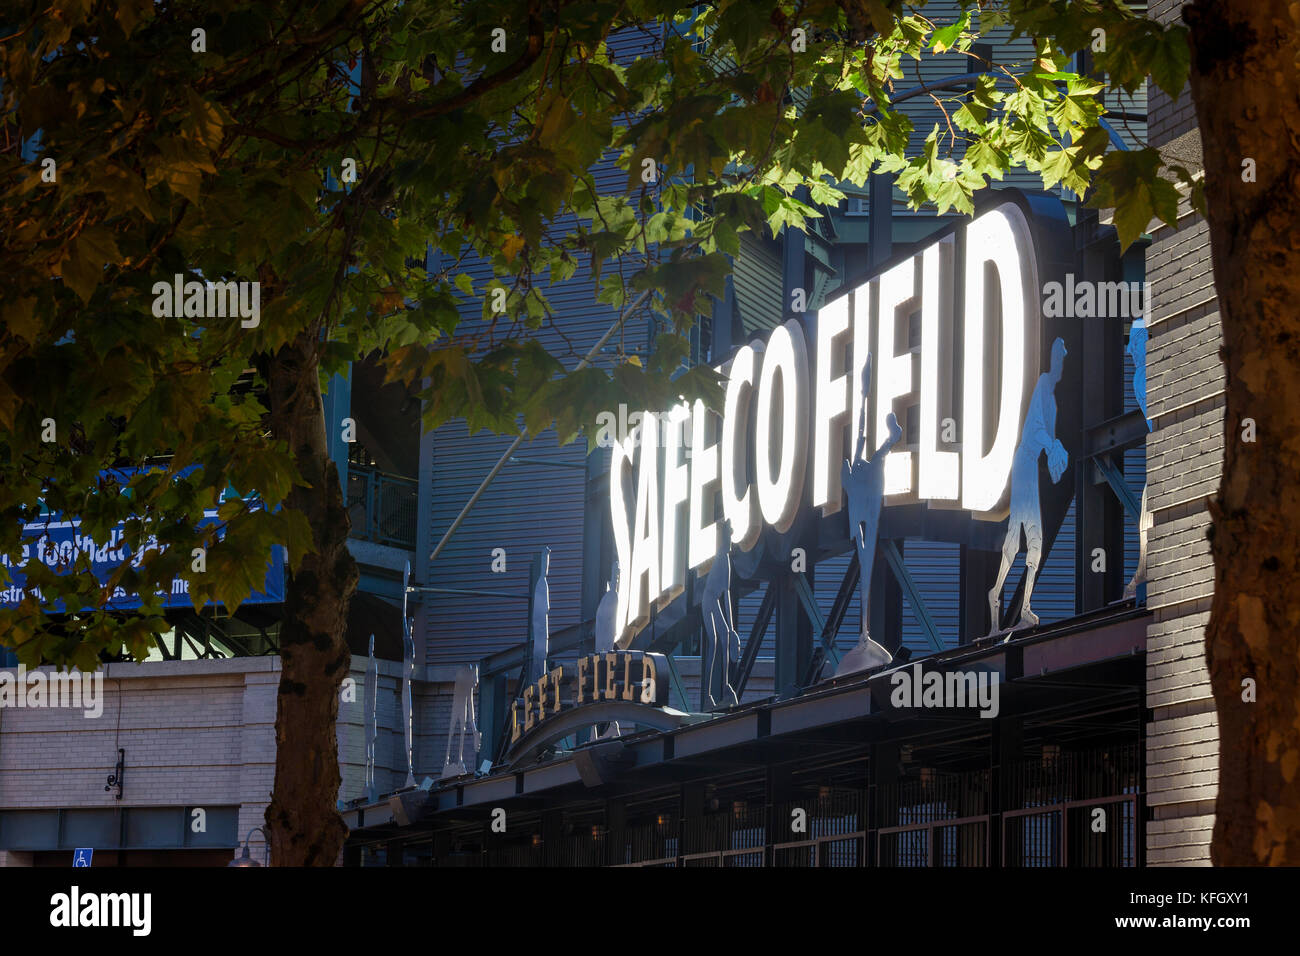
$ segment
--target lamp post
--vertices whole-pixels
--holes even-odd
[[[243,843],[241,855],[226,865],[229,867],[250,867],[269,866],[269,836],[263,826],[257,826],[250,830]],[[262,831],[265,843],[265,863],[260,863],[250,857],[250,842],[252,833]]]

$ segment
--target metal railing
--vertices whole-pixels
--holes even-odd
[[[347,480],[347,506],[352,525],[351,537],[410,550],[416,548],[418,516],[418,484],[415,479],[394,475],[360,465],[349,464]]]

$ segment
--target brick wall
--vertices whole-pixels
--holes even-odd
[[[1193,103],[1186,85],[1177,100],[1172,100],[1154,84],[1149,84],[1148,95],[1148,124],[1149,140],[1152,145],[1161,146],[1180,137],[1197,127],[1197,121]],[[1182,23],[1181,12],[1185,0],[1152,0],[1148,5],[1148,15],[1163,23]]]
[[[1154,294],[1148,351],[1148,392],[1152,429],[1147,442],[1148,495],[1154,521],[1150,536],[1147,602],[1154,615],[1148,629],[1146,694],[1151,719],[1147,726],[1147,801],[1152,815],[1147,832],[1148,865],[1208,865],[1218,774],[1218,731],[1204,653],[1204,638],[1215,577],[1207,536],[1210,520],[1205,505],[1220,481],[1223,451],[1224,373],[1218,353],[1221,342],[1220,318],[1213,283],[1207,223],[1183,204],[1176,228],[1156,227],[1147,257],[1147,276]],[[1199,133],[1152,96],[1152,130],[1164,119],[1166,129],[1186,132],[1171,145],[1185,154]]]
[[[1219,355],[1221,335],[1207,223],[1183,202],[1176,227],[1155,226],[1147,256],[1147,275],[1153,294],[1147,359],[1149,412],[1153,425],[1147,441],[1148,496],[1155,524],[1150,533],[1147,602],[1153,617],[1148,629],[1146,699],[1151,718],[1147,726],[1147,865],[1208,865],[1218,774],[1218,731],[1203,647],[1215,578],[1209,549],[1207,499],[1216,492],[1223,464],[1224,373]],[[1153,87],[1148,96],[1149,139],[1171,160],[1196,171],[1202,168],[1200,136],[1192,100],[1187,87],[1175,101]],[[1164,23],[1181,22],[1182,0],[1151,0],[1148,14]]]

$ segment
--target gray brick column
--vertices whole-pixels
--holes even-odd
[[[1206,534],[1211,522],[1205,504],[1218,487],[1223,457],[1224,373],[1218,353],[1221,342],[1220,318],[1214,285],[1207,223],[1184,203],[1176,229],[1160,225],[1147,252],[1147,273],[1153,299],[1147,360],[1149,410],[1154,428],[1146,441],[1149,500],[1154,520],[1150,541],[1147,602],[1153,616],[1148,631],[1146,693],[1151,719],[1147,726],[1147,803],[1152,816],[1147,829],[1147,865],[1208,865],[1218,777],[1218,729],[1205,660],[1204,640],[1214,582],[1214,571]],[[1189,91],[1175,101],[1152,89],[1149,102],[1151,143],[1194,171],[1202,168],[1200,136]],[[1182,2],[1158,0],[1149,7],[1152,15],[1167,23],[1178,16]]]

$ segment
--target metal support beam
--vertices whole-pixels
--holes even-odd
[[[805,574],[801,572],[793,572],[793,578],[797,596],[819,639],[825,634],[826,624],[816,603],[814,594]]]
[[[858,555],[855,550],[850,553],[849,562],[826,621],[825,646],[828,655],[837,663],[840,659],[834,645],[848,609],[858,590],[860,567]]]
[[[802,680],[812,655],[812,632],[810,622],[802,610],[796,582],[797,573],[784,573],[773,579],[768,588],[776,591],[775,690],[780,697],[786,698],[798,695],[802,689]]]
[[[743,324],[736,301],[733,276],[730,270],[726,276],[724,295],[721,299],[713,298],[711,334],[709,361],[713,364],[719,364],[727,358],[736,346],[744,341]]]
[[[664,656],[668,664],[672,686],[676,690],[683,709],[687,712],[692,712],[693,709],[688,698],[672,653],[665,653]],[[702,673],[701,681],[705,680]]]
[[[203,652],[203,648],[196,643],[188,634],[178,631],[177,633],[182,637],[185,643],[195,654],[197,659],[203,659],[205,656]]]
[[[345,373],[332,375],[322,399],[324,420],[326,424],[327,444],[329,455],[335,464],[345,504],[348,490],[348,444],[342,440],[342,421],[351,415],[351,388],[352,366],[349,362]]]
[[[516,456],[511,456],[510,462],[515,463],[528,464],[551,467],[566,468],[576,470],[586,470],[587,466],[586,462],[568,462],[529,458]]]
[[[1125,481],[1123,476],[1109,454],[1096,457],[1093,461],[1129,515],[1135,522],[1139,520],[1140,514],[1140,504]]]
[[[1144,444],[1150,429],[1146,419],[1140,409],[1136,408],[1117,417],[1086,427],[1084,431],[1084,448],[1081,457],[1091,457],[1123,450]]]
[[[786,227],[783,246],[783,271],[785,275],[785,289],[783,295],[783,312],[789,315],[793,299],[793,289],[803,288],[802,272],[804,265],[804,232]],[[804,295],[810,295],[810,290],[804,288]]]
[[[838,666],[840,658],[835,648],[835,642],[848,607],[857,589],[859,566],[857,554],[853,551],[849,566],[841,582],[828,616],[823,620],[814,599],[811,587],[804,581],[800,593],[817,629],[819,637],[803,681],[804,687],[816,682],[828,658],[833,668]]]
[[[901,774],[900,745],[897,741],[885,739],[872,744],[870,748],[869,779],[865,801],[863,828],[866,832],[863,850],[866,866],[879,866],[883,850],[879,845],[879,829],[897,824],[896,792]],[[884,797],[894,797],[890,801]]]
[[[906,597],[932,648],[937,651],[945,649],[935,624],[915,583],[907,569],[894,540],[887,539],[880,543],[880,548],[903,593]]]
[[[1145,436],[1145,424],[1119,415],[1123,407],[1123,366],[1122,322],[1111,320],[1079,323],[1078,337],[1081,349],[1078,364],[1089,372],[1078,379],[1084,454],[1072,470],[1075,487],[1075,613],[1082,613],[1106,605],[1113,597],[1118,597],[1123,569],[1124,528],[1122,511],[1086,462],[1086,457],[1107,454],[1096,450],[1098,446],[1115,448],[1117,442],[1133,443]],[[1080,244],[1088,224],[1092,223],[1095,212],[1085,212],[1085,227],[1076,230],[1076,273],[1097,276],[1113,282],[1122,279],[1110,244]],[[1107,569],[1103,574],[1093,570],[1097,551],[1107,556]],[[1091,425],[1100,420],[1104,426]]]
[[[763,639],[775,609],[776,601],[776,589],[773,582],[768,582],[748,639],[743,650],[733,685],[738,697],[742,695],[749,679]]]
[[[511,702],[510,698],[506,696],[501,732],[494,751],[492,759],[494,767],[501,763],[509,746],[509,735],[506,730],[509,723],[509,710]],[[515,686],[515,693],[520,694],[527,683],[527,677],[531,661],[531,657],[525,657],[525,661],[521,667]]]
[[[1023,757],[1023,720],[1019,716],[1003,714],[994,719],[989,739],[989,827],[990,867],[1000,868],[1006,865],[1004,854],[1005,844],[1003,811],[1017,808],[1010,805],[1007,783],[1009,768]]]
[[[410,586],[405,589],[410,592],[450,594],[468,596],[478,596],[512,600],[530,600],[529,594],[522,593],[514,594],[506,592],[488,591],[458,588],[446,588],[422,586]]]
[[[508,704],[506,693],[506,678],[504,674],[487,675],[480,683],[479,692],[480,696],[479,717],[481,725],[483,745],[478,756],[480,763],[486,759],[495,762],[505,725],[506,711]]]

